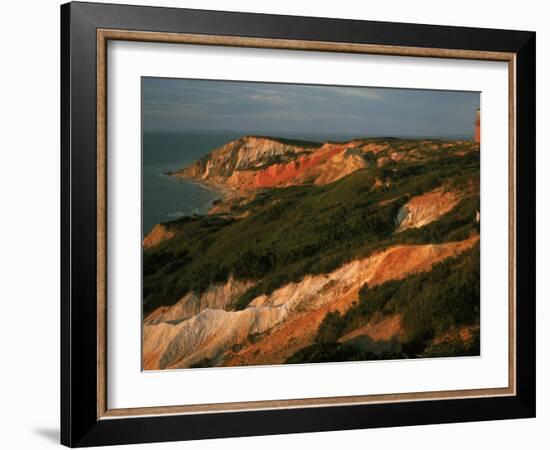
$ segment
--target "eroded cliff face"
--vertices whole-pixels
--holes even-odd
[[[241,295],[255,284],[253,281],[246,282],[234,280],[231,276],[225,284],[210,286],[204,293],[200,295],[190,292],[183,297],[174,305],[170,307],[160,307],[147,316],[144,320],[144,324],[155,324],[165,322],[179,322],[187,319],[197,314],[206,309],[226,309]]]
[[[228,190],[227,194],[235,193],[245,196],[255,190],[312,183],[318,185],[331,183],[352,173],[370,166],[382,168],[390,163],[403,162],[418,162],[431,159],[438,151],[452,147],[462,148],[463,142],[447,143],[424,140],[395,145],[391,139],[377,141],[357,139],[344,142],[309,143],[265,137],[246,136],[218,148],[190,166],[172,174],[177,177],[190,178]],[[473,150],[469,148],[456,151],[463,155]]]
[[[199,362],[207,360],[215,364],[223,357],[224,353],[247,341],[248,337],[253,334],[262,333],[270,329],[282,320],[285,315],[285,309],[268,308],[248,308],[242,311],[227,311],[220,309],[206,309],[189,319],[178,324],[164,323],[153,325],[144,325],[143,336],[144,369],[157,369],[187,367]]]
[[[388,145],[365,144],[361,141],[351,141],[343,143],[327,143],[316,146],[311,145],[307,146],[292,145],[268,138],[245,137],[221,147],[191,166],[175,174],[177,176],[192,178],[217,185],[226,187],[244,194],[259,189],[299,185],[304,183],[323,184],[330,183],[368,166],[363,154],[368,153],[376,153],[385,149]]]
[[[323,147],[309,154],[301,156],[290,162],[271,165],[265,169],[254,171],[235,171],[226,181],[226,185],[242,191],[252,191],[260,189],[300,185],[305,183],[322,184],[327,184],[337,180],[357,170],[367,167],[365,160],[359,155],[353,153],[344,145],[325,144]]]
[[[261,137],[246,136],[229,143],[215,150],[190,166],[175,174],[177,175],[222,184],[236,171],[252,170],[278,162],[284,162],[295,159],[297,155],[313,151],[315,147],[295,145],[287,141]]]
[[[156,224],[153,228],[145,237],[143,240],[143,248],[149,248],[154,246],[165,240],[170,239],[176,234],[173,230],[169,230],[165,225],[161,224]]]
[[[194,364],[226,365],[279,364],[300,349],[313,343],[317,327],[328,312],[337,310],[344,313],[358,298],[359,289],[367,282],[371,287],[389,280],[402,278],[412,273],[430,270],[433,264],[468,249],[477,242],[480,236],[473,236],[467,240],[436,245],[398,245],[376,253],[367,258],[355,260],[328,274],[304,277],[300,282],[287,284],[270,294],[257,297],[243,311],[230,311],[226,310],[231,301],[246,289],[246,284],[240,285],[231,279],[225,285],[214,287],[200,297],[187,295],[171,308],[159,309],[146,318],[143,333],[144,368],[149,369],[190,367]],[[397,318],[387,324],[365,330],[363,334],[385,338],[384,329],[398,330]],[[388,333],[391,338],[397,331]]]
[[[460,194],[456,192],[446,191],[441,187],[430,192],[417,196],[411,198],[400,210],[397,217],[398,225],[397,231],[401,231],[411,228],[418,228],[427,225],[453,209],[459,202],[461,198]]]

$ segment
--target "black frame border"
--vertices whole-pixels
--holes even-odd
[[[534,417],[536,412],[535,343],[535,105],[536,34],[532,32],[258,14],[73,2],[61,6],[61,444],[73,447],[307,432]],[[296,408],[222,413],[206,413],[108,419],[97,419],[97,334],[96,159],[96,29],[112,29],[282,39],[504,52],[516,53],[516,377],[516,395],[510,396]]]

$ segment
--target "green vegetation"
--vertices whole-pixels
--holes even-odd
[[[463,356],[476,356],[480,355],[480,339],[479,328],[474,334],[471,340],[465,341],[455,337],[452,341],[442,343],[429,345],[422,354],[423,357],[440,357]]]
[[[365,361],[368,360],[377,360],[398,359],[400,355],[395,353],[375,353],[362,350],[359,346],[351,344],[345,344],[334,342],[318,343],[302,349],[287,359],[284,364],[316,363],[325,362]]]
[[[336,311],[327,313],[322,323],[320,324],[316,338],[316,342],[321,344],[326,343],[336,342],[343,334],[343,333],[346,328],[346,324],[341,315],[339,311]]]
[[[240,280],[256,280],[257,284],[242,295],[233,306],[237,309],[245,308],[254,297],[273,290],[289,282],[298,281],[305,275],[330,272],[351,259],[368,255],[375,250],[399,243],[431,243],[463,239],[478,229],[473,219],[479,207],[479,154],[470,143],[458,144],[450,149],[432,150],[429,145],[410,140],[371,140],[389,143],[392,148],[414,148],[431,157],[405,162],[390,162],[381,169],[366,157],[369,167],[330,184],[322,186],[305,185],[264,191],[244,206],[235,206],[232,210],[233,216],[210,216],[185,218],[164,224],[176,232],[175,237],[145,251],[143,257],[143,296],[145,314],[162,305],[172,305],[188,292],[201,293],[212,284],[225,282],[230,275]],[[425,227],[395,233],[397,212],[410,197],[443,185],[448,189],[459,189],[465,193],[461,203],[440,219]],[[436,326],[419,317],[409,319],[418,330],[430,330]],[[470,152],[463,156],[457,156],[452,153],[462,149]],[[387,186],[375,187],[376,179],[387,182]],[[250,214],[240,219],[234,218],[246,212]],[[387,300],[384,305],[393,303]]]
[[[204,358],[189,366],[191,368],[204,368],[213,367],[213,361],[208,358]]]

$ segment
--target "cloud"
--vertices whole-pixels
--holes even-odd
[[[471,133],[475,112],[479,105],[479,93],[362,87],[355,87],[248,82],[152,78],[142,78],[143,120],[145,129],[213,129],[258,130],[263,132],[285,129],[297,131],[304,130],[323,133],[348,133],[362,135],[376,134],[393,135],[411,135],[416,134],[433,135]]]

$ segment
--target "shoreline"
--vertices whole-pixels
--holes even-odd
[[[198,179],[193,177],[187,176],[178,171],[179,172],[166,173],[167,176],[173,177],[179,180],[189,182],[189,183],[198,185],[210,191],[214,191],[215,193],[219,193],[222,198],[220,199],[222,202],[234,199],[240,196],[237,190],[222,184],[211,181]]]
[[[202,211],[197,215],[208,215],[213,214],[215,209],[223,205],[227,205],[227,202],[239,197],[238,191],[216,183],[201,180],[183,175],[180,171],[170,170],[159,173],[163,176],[170,178],[174,181],[184,181],[192,185],[196,185],[208,191],[213,197],[196,209]],[[149,231],[143,235],[142,240],[146,239],[149,234],[153,231],[156,226],[176,221],[183,217],[192,217],[197,212],[170,217],[171,213],[176,215],[177,211],[172,211],[166,214],[168,218],[154,223]]]

